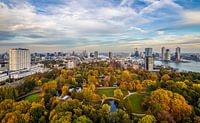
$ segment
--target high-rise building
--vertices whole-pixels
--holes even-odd
[[[165,56],[165,61],[170,61],[171,60],[171,56],[170,51],[169,49],[166,49]]]
[[[148,56],[153,56],[153,49],[151,48],[145,48],[145,57]]]
[[[94,57],[97,58],[98,58],[98,51],[95,51],[94,53]]]
[[[16,71],[24,69],[30,69],[31,65],[31,60],[30,53],[29,49],[18,48],[14,48],[10,50],[9,53],[9,70],[12,71]]]
[[[153,57],[151,56],[146,56],[145,59],[145,69],[148,70],[152,71],[154,66],[154,64]]]
[[[137,57],[139,57],[139,52],[137,48],[135,48],[135,52],[134,56]]]
[[[112,59],[113,55],[112,56],[112,52],[108,52],[110,53],[108,54],[110,59]]]
[[[145,69],[147,70],[151,70],[149,71],[153,70],[154,63],[153,56],[153,49],[151,48],[145,48]]]
[[[166,60],[165,59],[165,47],[162,47],[161,52],[162,61]]]
[[[181,54],[181,48],[179,47],[176,48],[175,57],[176,61],[180,61],[181,57],[180,58]]]
[[[85,49],[83,52],[83,57],[87,58],[88,56],[87,51]]]

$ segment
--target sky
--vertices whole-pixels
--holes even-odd
[[[70,51],[80,51],[85,50],[90,51],[99,50],[97,51],[129,52],[134,50],[135,47],[141,50],[146,47],[152,47],[155,51],[159,51],[162,46],[170,49],[173,51],[175,47],[181,47],[183,52],[189,52],[200,53],[200,0],[0,0],[0,52],[6,51],[11,48],[15,47],[28,48],[34,52]]]

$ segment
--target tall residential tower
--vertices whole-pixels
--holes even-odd
[[[175,59],[176,61],[180,61],[181,59],[181,49],[182,48],[178,47],[176,49],[175,55]]]
[[[165,56],[165,61],[171,61],[171,58],[170,49],[166,49]]]
[[[151,48],[145,48],[145,66],[144,66],[146,70],[151,70],[149,71],[153,70],[154,63],[153,58],[153,49]]]
[[[18,48],[14,48],[10,50],[9,53],[9,70],[12,71],[16,71],[26,69],[30,69],[31,65],[31,60],[30,53],[29,49]]]
[[[162,61],[166,60],[165,59],[165,47],[162,47],[161,52],[162,57]]]

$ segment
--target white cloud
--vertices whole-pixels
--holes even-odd
[[[37,42],[46,42],[54,40],[59,42],[59,40],[66,41],[66,46],[69,40],[73,40],[73,44],[77,44],[81,42],[81,48],[88,48],[86,45],[96,48],[96,41],[98,40],[100,43],[104,41],[111,42],[108,45],[113,43],[116,39],[118,39],[122,37],[129,38],[137,37],[137,34],[144,35],[144,34],[153,33],[153,34],[157,33],[159,37],[149,41],[136,41],[130,42],[126,41],[123,43],[114,42],[126,49],[128,44],[134,45],[135,44],[144,46],[149,45],[149,42],[153,42],[154,44],[171,43],[168,41],[175,41],[175,43],[180,41],[176,39],[183,39],[180,37],[175,37],[168,35],[165,37],[162,35],[166,35],[164,31],[148,31],[151,30],[155,30],[151,22],[154,22],[154,18],[164,19],[168,16],[175,16],[165,12],[161,12],[157,10],[167,7],[175,12],[179,13],[183,18],[178,17],[180,23],[189,23],[193,24],[200,23],[200,15],[199,11],[188,11],[184,10],[181,6],[177,4],[172,0],[141,0],[149,4],[145,8],[141,8],[139,12],[134,8],[130,6],[134,4],[134,0],[124,0],[118,5],[113,5],[110,1],[104,0],[72,0],[62,4],[56,5],[49,5],[42,8],[34,6],[25,1],[21,2],[17,2],[11,7],[1,2],[0,3],[0,31],[7,32],[12,32],[17,36],[12,40],[10,40],[10,44],[12,41],[28,43],[36,43],[33,45],[37,46]],[[91,43],[86,43],[85,46],[83,41],[78,39],[81,38]],[[41,13],[37,11],[39,9],[43,10],[47,13]],[[31,36],[35,36],[38,38],[32,38],[31,41]],[[153,16],[152,13],[155,15],[161,15],[159,16]],[[185,36],[183,40],[187,39]],[[76,45],[73,46],[77,49]],[[176,22],[173,23],[177,24]]]
[[[200,11],[192,11],[186,10],[188,11],[183,11],[182,15],[183,13],[183,20],[184,18],[183,23],[192,24],[200,24]]]
[[[131,26],[129,29],[129,31],[132,30],[138,31],[143,33],[148,32],[140,28]]]
[[[157,31],[158,36],[159,35],[162,35],[166,32],[162,31]]]
[[[182,9],[182,7],[174,2],[173,0],[151,0],[150,3],[151,4],[141,10],[140,13],[141,14],[146,14],[151,13],[161,8],[168,6],[168,9],[178,9],[178,10]]]

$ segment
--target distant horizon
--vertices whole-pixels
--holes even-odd
[[[99,51],[116,51],[130,52],[134,50],[134,48],[139,48],[152,47],[157,53],[163,45],[164,46],[170,49],[177,47],[182,47],[183,52],[200,53],[200,0],[114,0],[110,1],[106,0],[44,0],[41,1],[37,0],[0,0],[0,9],[1,13],[0,18],[0,53],[14,47],[24,47],[30,49],[33,51],[46,52],[63,51],[65,50],[70,51],[77,50],[81,51],[86,49],[92,51],[98,50]]]
[[[93,51],[98,51],[98,53],[110,53],[108,52],[117,53],[133,53],[135,52],[134,47],[132,51],[108,51],[92,50],[85,50],[87,49],[83,50],[74,50],[68,51],[70,50],[55,51],[57,50],[53,51],[34,51],[30,49],[29,49],[31,53],[56,53],[54,52],[58,53],[56,52],[71,53],[73,52],[78,53],[83,53],[81,52],[86,51],[88,53],[95,52]],[[180,46],[181,50],[181,54],[200,54],[200,52],[188,52],[182,51],[182,49]],[[170,53],[172,54],[175,53],[175,49],[176,48],[172,49],[165,47],[166,49],[170,49]],[[139,52],[145,52],[145,48],[137,48]],[[9,52],[10,49],[13,49],[11,48],[9,49],[4,51],[0,51],[0,54],[4,53]],[[153,49],[153,53],[161,53],[161,48],[160,51],[156,51]],[[148,48],[152,48],[153,47],[146,47]],[[22,47],[18,47],[16,48],[20,48]],[[22,48],[24,48],[23,46]]]

